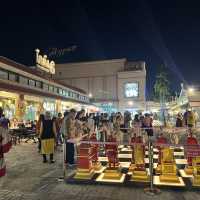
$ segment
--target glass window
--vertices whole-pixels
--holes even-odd
[[[8,80],[8,72],[1,69],[0,70],[0,79]]]
[[[54,88],[54,87],[50,85],[49,87],[49,91],[52,92],[53,92]]]
[[[16,81],[17,80],[16,75],[16,74],[9,72],[9,80],[14,81]]]
[[[29,80],[29,85],[33,87],[35,87],[35,80]]]
[[[73,94],[70,90],[69,95],[69,96],[73,98]]]
[[[28,79],[26,77],[20,76],[19,79],[19,81],[21,84],[28,85]]]
[[[53,90],[54,93],[57,93],[57,87],[54,87]]]
[[[77,98],[77,94],[75,92],[74,94],[74,98]]]
[[[60,94],[59,93],[59,88],[56,88],[56,93]]]
[[[36,81],[36,87],[38,88],[42,88],[42,82],[38,81]]]
[[[59,88],[59,94],[62,95],[62,90],[63,89]]]
[[[48,85],[44,83],[43,85],[43,89],[46,91],[50,90],[49,89],[49,86]]]

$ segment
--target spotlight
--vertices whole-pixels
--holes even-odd
[[[134,105],[133,104],[133,101],[129,101],[128,104],[130,106]]]
[[[195,88],[192,87],[188,88],[188,92],[192,93],[193,91],[194,93],[194,89]]]

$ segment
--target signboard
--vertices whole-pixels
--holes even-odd
[[[55,62],[53,61],[51,61],[47,59],[47,55],[43,55],[43,56],[39,54],[40,52],[40,50],[38,49],[35,50],[36,54],[36,66],[42,70],[47,72],[51,74],[55,74]]]
[[[126,83],[124,86],[124,92],[126,93],[124,93],[126,98],[137,97],[139,96],[139,84],[136,82],[132,82],[134,83]]]
[[[200,156],[200,146],[198,145],[188,145],[186,146],[185,147],[185,151],[187,155],[187,157],[193,157]]]

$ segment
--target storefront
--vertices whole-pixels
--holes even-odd
[[[47,111],[51,112],[52,116],[57,114],[59,112],[63,113],[65,110],[69,110],[71,108],[81,109],[83,105],[87,106],[91,104],[89,104],[89,99],[87,95],[84,91],[77,88],[73,88],[59,82],[54,81],[48,74],[41,73],[38,69],[34,69],[20,64],[6,58],[0,56],[0,105],[4,110],[5,115],[10,119],[15,118],[19,120],[28,120],[32,121],[38,118],[39,114],[43,113]]]
[[[103,102],[99,103],[95,103],[95,106],[100,109],[98,110],[103,113],[109,113],[110,114],[114,112],[117,112],[117,103],[113,102]]]

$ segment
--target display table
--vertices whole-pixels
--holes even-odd
[[[153,152],[154,154],[158,154],[159,152],[160,151],[156,148],[153,148]],[[145,155],[148,155],[149,153],[147,149],[146,148]]]
[[[180,152],[174,152],[174,156],[177,157],[184,157],[184,151]]]
[[[101,162],[108,162],[108,158],[106,157],[98,157],[98,161]]]
[[[95,175],[96,174],[100,174],[103,173],[106,168],[104,165],[103,168],[102,166],[100,170],[94,170]]]
[[[132,149],[128,148],[123,148],[118,152],[121,154],[131,154],[132,153]]]
[[[149,151],[145,148],[143,143],[136,143],[131,146],[126,146],[122,145],[117,147],[117,142],[111,142],[100,147],[105,148],[95,154],[97,159],[96,158],[95,162],[100,162],[102,167],[98,169],[94,167],[93,154],[92,148],[96,146],[92,144],[88,146],[82,148],[79,152],[78,159],[79,163],[76,174],[74,177],[73,181],[77,183],[81,181],[86,184],[88,183],[95,184],[109,184],[129,186],[140,185],[140,186],[144,184],[149,186],[150,177],[149,166]],[[172,187],[185,188],[200,187],[200,185],[194,184],[195,183],[193,174],[186,174],[184,169],[188,166],[188,161],[186,158],[186,154],[183,147],[169,147],[169,145],[163,147],[160,151],[162,150],[162,154],[160,153],[158,148],[154,146],[153,151],[153,184],[157,186],[168,187],[168,188]],[[166,152],[163,151],[164,148],[169,148]],[[112,160],[112,155],[115,155],[115,160]],[[162,155],[164,159],[159,160]],[[110,153],[111,149],[114,151]],[[157,168],[159,173],[156,172]],[[99,153],[103,151],[103,154]]]
[[[175,159],[176,166],[177,165],[187,165],[188,164],[187,159]]]
[[[190,175],[186,174],[185,170],[184,169],[180,169],[179,171],[180,175],[184,178],[193,178],[193,175]]]
[[[109,179],[105,179],[104,177],[104,173],[101,174],[97,177],[96,182],[112,183],[123,183],[125,179],[126,175],[124,174],[122,174],[121,178],[119,180]]]
[[[119,167],[122,168],[129,168],[131,164],[131,162],[119,162]]]
[[[154,176],[153,179],[153,184],[159,186],[167,186],[180,187],[184,187],[185,185],[185,184],[182,178],[180,177],[178,177],[180,182],[180,183],[165,182],[161,182],[160,179],[160,177],[158,176]]]
[[[158,160],[159,156],[158,154],[154,154],[153,157],[154,160]],[[145,157],[148,158],[148,156]]]
[[[120,154],[122,153],[118,154],[118,158],[120,162],[131,162],[132,158],[132,154]]]

